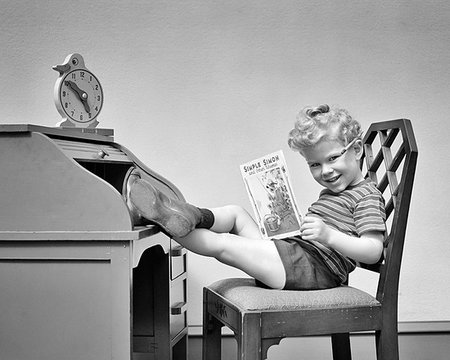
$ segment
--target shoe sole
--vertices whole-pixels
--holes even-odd
[[[149,184],[136,177],[136,181],[130,183],[129,194],[128,193],[129,199],[140,215],[160,226],[166,233],[173,237],[178,238],[186,236],[193,228],[192,221],[186,217],[186,216],[170,206],[170,199],[165,195]]]
[[[143,226],[151,224],[151,222],[140,215],[137,210],[131,202],[129,198],[130,185],[141,177],[138,171],[135,167],[131,167],[127,172],[125,178],[124,183],[123,181],[122,195],[127,206],[129,210],[132,222],[134,226]]]

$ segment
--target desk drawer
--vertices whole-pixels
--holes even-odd
[[[172,240],[171,243],[171,255],[170,259],[171,265],[170,269],[171,273],[171,279],[173,280],[185,273],[186,269],[187,252],[185,248],[184,248],[176,242]]]
[[[171,306],[170,317],[170,333],[172,339],[181,331],[187,326],[187,319],[186,315],[187,307],[187,280],[186,276],[182,276],[175,280],[171,282],[170,301]]]

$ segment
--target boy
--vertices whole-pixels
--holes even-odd
[[[373,182],[363,177],[359,165],[363,151],[360,126],[344,109],[330,108],[327,104],[314,108],[306,107],[299,114],[294,128],[289,135],[288,145],[303,156],[307,162],[314,179],[325,188],[316,202],[312,204],[302,222],[300,236],[276,240],[262,240],[257,224],[245,210],[238,206],[227,206],[211,209],[200,209],[192,205],[168,198],[151,185],[140,178],[137,172],[133,173],[128,180],[127,204],[133,212],[161,226],[164,231],[189,250],[202,255],[214,257],[224,263],[242,270],[257,280],[258,284],[276,289],[319,289],[335,287],[344,283],[357,262],[376,263],[382,255],[385,227],[385,214],[383,198]]]

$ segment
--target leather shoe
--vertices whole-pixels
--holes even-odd
[[[127,182],[127,200],[133,214],[137,214],[138,217],[146,219],[160,226],[165,233],[175,238],[180,238],[185,236],[191,232],[201,220],[201,212],[197,207],[180,200],[171,198],[166,195],[154,187],[147,181],[141,178],[137,170],[131,173]]]

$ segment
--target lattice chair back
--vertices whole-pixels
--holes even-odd
[[[387,231],[383,261],[374,265],[360,264],[364,268],[378,272],[380,276],[377,293],[377,298],[380,302],[393,301],[397,302],[398,283],[406,229],[418,152],[410,120],[400,119],[371,124],[363,140],[364,146],[364,153],[361,163],[361,167],[366,174],[366,177],[370,177],[377,184],[378,188],[382,193],[386,203]],[[397,305],[392,308],[397,309]]]

